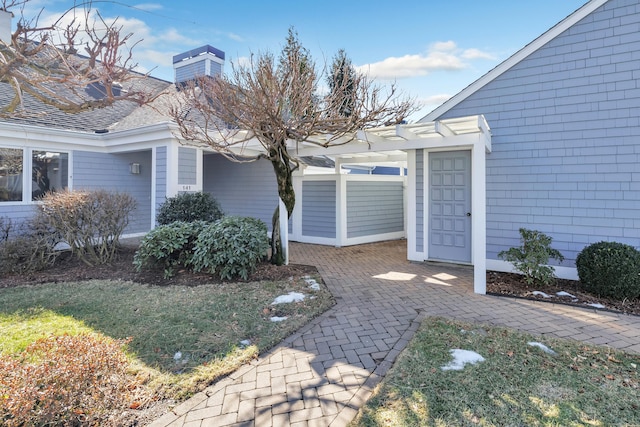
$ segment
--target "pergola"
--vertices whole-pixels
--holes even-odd
[[[407,169],[407,191],[409,195],[407,205],[407,226],[408,260],[424,261],[429,259],[429,253],[416,251],[417,216],[419,211],[423,213],[422,224],[427,224],[428,209],[425,205],[418,209],[416,198],[411,196],[416,194],[418,186],[416,179],[416,160],[419,153],[467,150],[471,151],[471,180],[473,188],[471,196],[471,208],[474,213],[471,220],[472,239],[471,256],[474,269],[474,292],[479,293],[486,293],[486,177],[485,170],[486,154],[491,152],[491,136],[490,129],[484,117],[480,115],[426,122],[364,129],[352,134],[336,138],[320,134],[305,141],[288,141],[289,154],[300,157],[326,156],[332,158],[336,165],[336,174],[340,174],[340,166],[346,164],[397,164]],[[250,140],[234,148],[238,155],[250,156],[259,154],[262,148],[259,142]],[[281,224],[285,253],[287,249],[288,236],[286,232],[288,228],[286,210],[281,202]],[[428,189],[428,173],[425,173],[425,181],[418,187],[424,189],[424,200],[429,200]],[[237,137],[246,141],[247,135],[238,131]],[[423,241],[428,241],[428,231],[424,231]]]
[[[472,212],[472,262],[474,266],[474,292],[486,294],[486,176],[485,172],[486,154],[491,152],[491,136],[490,129],[484,117],[480,115],[459,118],[447,119],[424,123],[406,124],[362,130],[351,136],[350,142],[339,141],[327,147],[321,147],[312,143],[292,143],[290,149],[299,156],[328,156],[334,159],[336,164],[336,173],[340,173],[340,166],[344,164],[367,164],[398,163],[406,167],[408,177],[407,190],[409,195],[416,194],[416,156],[419,150],[423,152],[466,150],[471,150],[471,175],[473,190],[471,197]],[[408,199],[407,214],[408,259],[416,261],[424,261],[429,259],[428,254],[417,253],[415,249],[416,235],[416,200],[411,195]],[[428,200],[428,184],[424,182],[425,200]],[[315,142],[321,142],[325,137],[319,135]],[[423,215],[428,216],[426,207]]]

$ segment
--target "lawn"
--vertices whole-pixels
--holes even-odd
[[[438,319],[426,319],[417,333],[351,426],[564,426],[640,426],[640,357],[602,347],[592,346],[572,341],[535,337],[506,329],[474,325]],[[452,363],[452,349],[473,351],[483,357],[484,361],[466,365],[460,370],[441,369]]]
[[[323,285],[319,290],[312,290],[304,277],[292,277],[281,281],[224,283],[193,286],[149,286],[126,281],[97,280],[78,282],[44,284],[0,289],[0,356],[17,355],[31,343],[42,337],[53,335],[89,333],[120,339],[130,338],[128,352],[134,367],[148,377],[147,386],[155,389],[165,398],[183,399],[223,375],[237,368],[273,346],[332,305],[334,300]],[[290,292],[298,292],[307,295],[302,302],[273,305],[274,298]],[[273,316],[287,319],[279,322],[270,321]],[[320,281],[320,277],[311,278]]]

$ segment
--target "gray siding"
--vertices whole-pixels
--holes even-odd
[[[396,232],[404,231],[403,182],[365,182],[353,181],[347,183],[347,237],[349,238]]]
[[[131,193],[138,205],[131,215],[129,225],[124,233],[137,233],[150,231],[151,225],[151,151],[113,154],[109,154],[79,151],[73,153],[73,181],[75,190],[85,189],[89,190],[102,189],[112,191]],[[141,174],[131,174],[129,164],[134,163],[140,163]]]
[[[270,163],[264,160],[248,163],[234,163],[217,154],[206,154],[204,158],[203,166],[204,170],[203,191],[210,193],[220,204],[225,214],[254,217],[264,221],[271,230],[272,216],[279,200],[274,172]]]
[[[185,185],[197,185],[197,150],[192,148],[178,147],[178,184]]]
[[[424,252],[424,178],[425,174],[424,153],[422,149],[416,150],[416,170],[415,174],[416,190],[415,198],[416,202],[416,252]]]
[[[6,226],[10,221],[11,225],[10,233],[12,236],[20,232],[22,223],[32,217],[35,212],[36,206],[33,204],[26,204],[22,203],[9,206],[5,203],[0,203],[0,218],[2,218],[5,225]]]
[[[329,238],[336,238],[336,181],[305,181],[302,185],[302,235],[307,236]]]
[[[166,146],[156,147],[156,181],[154,190],[156,195],[156,213],[159,208],[165,201],[167,197],[167,179],[168,157],[168,150]]]
[[[498,252],[518,244],[520,226],[539,230],[553,237],[553,245],[568,258],[562,265],[573,266],[576,254],[588,244],[603,240],[619,241],[640,247],[640,104],[640,4],[635,0],[612,0],[446,113],[442,118],[484,114],[492,130],[492,153],[487,156],[487,257],[496,260]]]

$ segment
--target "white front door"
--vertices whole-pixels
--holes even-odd
[[[428,258],[432,260],[452,261],[466,263],[471,263],[471,151],[453,151],[445,152],[429,153],[429,183]]]

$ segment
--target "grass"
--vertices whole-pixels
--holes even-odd
[[[535,337],[506,329],[472,325],[439,319],[426,319],[417,333],[351,426],[534,426],[640,426],[640,357],[602,347],[592,346],[572,341]],[[466,366],[460,371],[440,369],[451,361],[449,350],[457,348],[474,351],[486,358],[484,362]],[[556,352],[553,356],[527,343],[541,342]]]
[[[29,344],[44,336],[68,334],[95,333],[118,339],[132,338],[128,348],[135,366],[149,376],[150,384],[174,398],[184,398],[221,376],[227,374],[271,347],[332,305],[332,297],[324,288],[313,292],[301,278],[280,282],[240,283],[215,284],[190,287],[178,286],[154,287],[127,282],[101,280],[72,283],[62,283],[0,289],[0,355],[17,355]],[[271,302],[278,296],[292,291],[302,292],[314,298],[306,298],[303,302],[273,306]],[[270,316],[289,316],[286,321],[276,323],[269,320]],[[240,340],[251,340],[250,346],[240,346]]]

